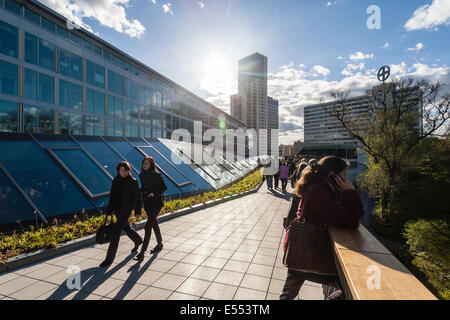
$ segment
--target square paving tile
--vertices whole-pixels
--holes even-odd
[[[239,261],[229,260],[226,264],[223,269],[231,271],[239,272],[244,273],[246,272],[250,264],[249,262],[245,262]]]
[[[170,274],[165,274],[152,284],[153,287],[157,287],[159,288],[166,289],[174,291],[177,287],[179,287],[181,283],[185,280],[186,280],[186,277],[178,275]]]
[[[233,299],[234,300],[265,300],[266,294],[266,292],[259,291],[241,287],[239,287]]]
[[[255,275],[250,274],[246,274],[243,279],[240,285],[242,287],[248,288],[251,289],[258,290],[266,292],[268,289],[270,281],[270,278],[262,277]]]
[[[181,262],[177,264],[167,272],[171,274],[179,275],[187,277],[191,275],[198,267],[198,265],[190,264]]]
[[[214,257],[209,257],[202,263],[202,267],[203,266],[214,268],[222,269],[227,262],[228,260],[226,259]]]
[[[23,300],[32,300],[36,299],[40,296],[50,291],[54,291],[57,287],[56,285],[46,282],[42,281],[38,281],[29,286],[26,287],[9,295],[11,298]]]
[[[168,298],[172,293],[172,291],[164,289],[152,287],[149,287],[146,289],[135,298],[135,300],[164,300]]]
[[[247,273],[255,275],[257,275],[270,278],[272,275],[273,267],[270,266],[257,264],[251,263],[247,271]]]
[[[183,282],[180,287],[178,287],[176,291],[179,292],[201,297],[207,289],[211,283],[212,282],[208,281],[197,279],[189,278]]]
[[[219,273],[220,271],[220,269],[212,268],[203,266],[199,266],[190,276],[192,278],[194,278],[209,281],[213,281]]]
[[[207,290],[203,295],[203,297],[210,299],[217,300],[232,300],[238,288],[239,287],[224,284],[220,283],[212,283]]]
[[[173,292],[168,298],[167,300],[199,300],[200,298],[201,297],[197,297],[192,295],[176,292]]]
[[[244,273],[234,272],[235,271],[222,270],[214,280],[214,282],[236,286],[239,286],[244,276]]]

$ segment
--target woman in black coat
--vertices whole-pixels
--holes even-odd
[[[113,262],[117,251],[121,233],[123,230],[132,239],[135,244],[135,246],[132,252],[136,252],[140,244],[142,244],[142,240],[138,233],[132,229],[128,221],[132,211],[134,210],[136,216],[140,216],[142,206],[141,197],[137,181],[131,175],[131,167],[129,163],[125,161],[121,161],[117,167],[117,175],[113,180],[109,198],[109,203],[107,209],[107,215],[111,215],[115,213],[117,221],[112,232],[111,239],[108,249],[106,258],[100,265],[101,268],[108,266]]]
[[[161,234],[157,220],[157,217],[164,204],[164,192],[168,189],[161,175],[157,170],[155,160],[151,157],[147,157],[143,159],[141,172],[139,176],[142,188],[141,187],[141,192],[144,202],[144,206],[148,219],[145,228],[145,233],[143,245],[140,253],[136,258],[139,262],[143,262],[145,250],[147,250],[150,239],[152,229],[154,230],[157,241],[156,247],[150,252],[153,253],[162,250],[163,247]]]

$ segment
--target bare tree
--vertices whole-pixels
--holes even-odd
[[[414,154],[424,139],[437,134],[448,137],[449,131],[448,121],[450,117],[450,93],[443,93],[444,87],[439,81],[434,83],[426,80],[402,79],[384,83],[367,91],[368,103],[361,112],[354,112],[349,90],[332,92],[330,96],[336,100],[334,104],[323,104],[323,109],[336,120],[348,136],[355,140],[360,148],[369,156],[369,165],[372,169],[372,176],[365,174],[365,185],[371,195],[377,197],[381,202],[381,215],[385,214],[391,202],[395,186],[400,183],[402,169],[414,163]]]

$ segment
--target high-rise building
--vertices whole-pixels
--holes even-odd
[[[267,120],[268,138],[268,142],[275,141],[275,146],[279,146],[279,142],[278,131],[272,131],[274,130],[278,130],[279,128],[279,102],[271,97],[268,97],[267,112]],[[270,154],[272,153],[271,144],[270,142],[268,145],[268,153]]]
[[[253,54],[238,61],[238,94],[230,96],[231,115],[235,118],[247,125],[248,128],[254,129],[259,133],[260,130],[274,129],[278,129],[278,101],[268,97],[267,57],[258,53]],[[262,154],[268,154],[272,151],[270,147],[271,143],[270,131],[268,131],[268,135],[264,137],[267,142],[259,141],[259,134],[258,136],[258,151]],[[278,136],[276,140],[278,143]]]

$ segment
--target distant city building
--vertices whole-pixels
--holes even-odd
[[[336,118],[326,112],[323,108],[330,109],[339,107],[341,102],[339,101],[333,101],[325,103],[308,106],[304,108],[304,143],[325,144],[357,144],[357,142],[348,135]],[[348,111],[348,117],[353,117],[356,119],[362,118],[361,116],[367,113],[369,105],[373,103],[368,95],[364,95],[347,99],[346,106],[351,107]],[[408,97],[408,106],[411,107],[409,102],[417,100],[420,93],[418,88],[412,88],[409,96]],[[417,121],[417,125],[421,127],[422,111],[422,105],[420,102],[413,108],[417,108],[418,114]],[[375,89],[382,87],[379,86]],[[379,94],[382,94],[381,90]]]
[[[238,94],[231,96],[230,99],[231,113],[232,117],[243,123],[249,128],[254,129],[258,132],[262,129],[278,129],[278,101],[268,97],[267,74],[267,58],[259,53],[255,53],[238,61]],[[272,150],[270,149],[271,140],[270,131],[267,137],[267,143],[260,142],[258,136],[258,151],[262,154],[270,154]],[[276,144],[278,147],[278,137],[276,137]]]

